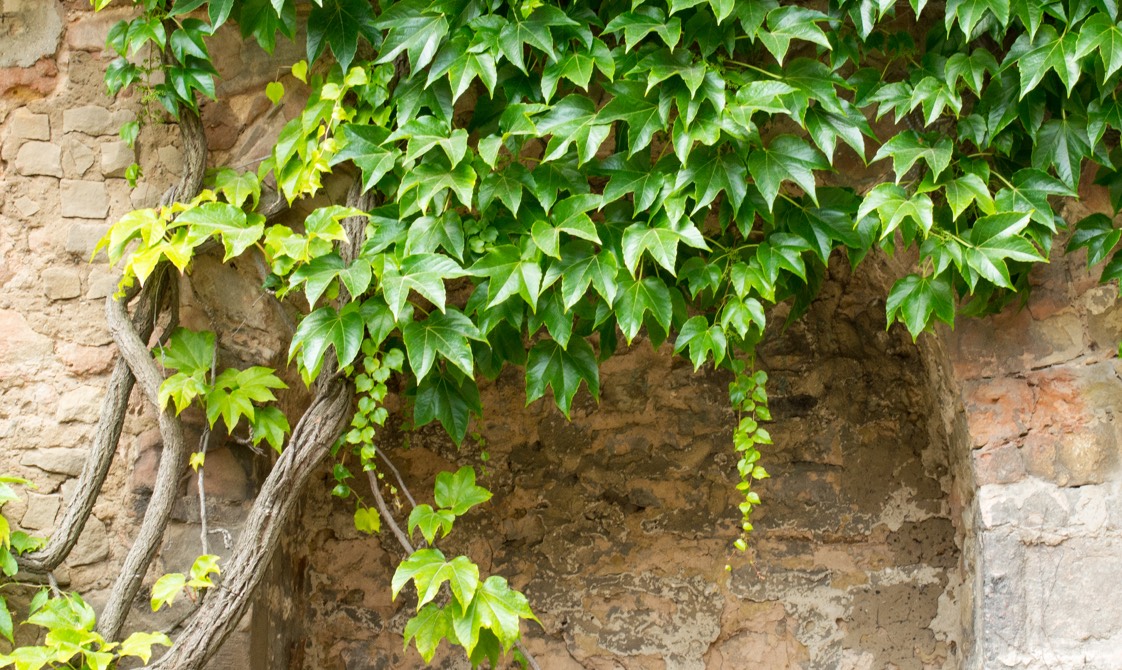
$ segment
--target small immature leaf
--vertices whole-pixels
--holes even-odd
[[[151,607],[153,612],[158,611],[164,604],[171,605],[182,592],[187,583],[187,577],[181,573],[174,573],[164,575],[158,579],[151,589]]]
[[[427,543],[432,544],[440,534],[447,535],[453,527],[455,516],[450,510],[441,509],[436,511],[429,504],[422,504],[415,507],[410,514],[407,523],[407,530],[411,536],[418,527]],[[359,514],[356,510],[356,522]]]
[[[435,486],[435,502],[442,508],[447,508],[456,516],[462,516],[471,508],[488,500],[492,497],[491,492],[484,488],[476,485],[476,477],[474,469],[469,466],[464,466],[455,473],[443,472],[437,475]]]

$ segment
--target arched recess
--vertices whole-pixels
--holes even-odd
[[[545,668],[959,668],[973,652],[973,598],[972,479],[963,417],[941,343],[936,337],[915,346],[901,327],[885,331],[883,299],[891,279],[883,261],[867,261],[855,275],[837,258],[822,291],[804,318],[776,332],[760,350],[760,364],[771,376],[774,445],[763,458],[773,477],[758,489],[766,502],[756,514],[752,548],[746,558],[729,551],[738,525],[731,432],[736,418],[727,406],[727,375],[707,369],[695,374],[688,362],[642,340],[604,365],[600,405],[581,392],[570,423],[546,402],[525,407],[521,371],[509,370],[482,390],[486,416],[459,450],[431,426],[409,435],[387,430],[380,437],[416,495],[430,490],[435,472],[464,464],[481,465],[480,451],[488,451],[486,483],[496,494],[492,502],[465,518],[442,545],[446,552],[466,552],[487,572],[502,574],[526,592],[545,627],[527,630],[527,644]],[[344,669],[421,667],[415,651],[402,652],[401,630],[413,610],[410,596],[390,601],[388,582],[400,555],[396,543],[361,536],[353,529],[349,505],[325,501],[332,484],[327,469],[309,491],[254,611],[254,656],[265,667]],[[434,667],[468,667],[455,653],[440,653]],[[777,327],[785,314],[770,316]]]

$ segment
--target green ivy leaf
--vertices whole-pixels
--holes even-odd
[[[504,651],[508,651],[519,638],[520,619],[528,619],[537,621],[524,595],[510,588],[506,580],[500,576],[492,575],[483,583],[470,603],[465,607],[463,616],[454,618],[451,623],[456,637],[470,655],[478,642],[481,629],[488,629],[495,635],[503,646]]]
[[[371,4],[363,0],[319,0],[313,4],[307,20],[308,33],[307,42],[307,57],[309,63],[314,63],[328,46],[344,72],[348,71],[357,50],[360,35],[375,45],[381,39],[375,23],[375,18]]]
[[[673,308],[669,290],[664,282],[655,277],[646,277],[639,280],[621,279],[614,307],[619,325],[629,345],[642,326],[645,315],[650,312],[665,331],[669,331]]]
[[[459,310],[452,308],[443,313],[432,313],[423,321],[412,321],[405,326],[402,333],[410,364],[416,379],[422,380],[431,369],[438,355],[458,367],[465,375],[471,376],[473,372],[473,360],[468,339],[482,340],[482,336],[475,324]]]
[[[703,316],[695,316],[686,321],[679,333],[678,338],[674,346],[675,353],[679,353],[688,346],[690,359],[693,363],[695,371],[699,369],[711,353],[714,366],[718,365],[724,359],[727,347],[727,341],[722,327],[717,325],[710,326]]]
[[[445,370],[436,370],[418,383],[417,394],[414,403],[414,424],[418,426],[426,425],[437,419],[458,445],[466,436],[471,414],[482,415],[482,408],[478,388],[473,379],[457,373],[456,367]]]
[[[923,277],[913,274],[896,282],[889,294],[887,302],[888,325],[898,319],[904,323],[914,339],[930,325],[933,316],[953,326],[954,308],[953,293],[949,282],[944,278]]]
[[[474,469],[469,466],[464,466],[455,473],[442,472],[437,475],[434,492],[436,504],[451,511],[454,516],[461,516],[475,506],[483,503],[491,499],[492,495],[486,488],[476,485],[476,475]]]
[[[385,267],[381,274],[381,289],[395,320],[401,320],[407,299],[411,291],[415,291],[443,311],[446,299],[444,280],[463,276],[463,269],[451,258],[438,254],[418,254],[404,257],[400,262],[388,257],[385,260]]]
[[[1112,218],[1100,213],[1096,213],[1082,219],[1075,225],[1075,231],[1067,247],[1068,253],[1083,248],[1088,249],[1088,267],[1101,263],[1110,253],[1122,238],[1122,229],[1115,228]]]
[[[600,118],[592,101],[585,96],[571,95],[562,99],[545,114],[537,119],[537,127],[542,134],[551,136],[545,150],[544,161],[550,161],[560,159],[572,144],[576,144],[578,159],[578,166],[591,160],[611,130],[610,124]]]
[[[389,136],[389,132],[379,126],[352,124],[346,124],[340,127],[339,134],[345,141],[342,148],[332,157],[331,164],[336,165],[350,159],[362,172],[363,180],[363,190],[367,191],[374,187],[382,178],[393,170],[402,155],[400,150],[392,146],[388,147],[382,146]]]
[[[422,504],[415,507],[409,515],[407,525],[408,532],[411,536],[416,529],[420,528],[423,538],[431,545],[442,532],[445,536],[451,531],[456,517],[451,511],[443,509],[435,511],[429,504]]]
[[[157,360],[162,366],[180,371],[185,374],[192,375],[199,373],[207,374],[211,369],[215,352],[215,333],[208,331],[193,331],[180,326],[172,332],[167,345],[155,348],[154,352]]]
[[[932,176],[935,180],[949,166],[953,151],[951,141],[946,138],[940,139],[933,145],[926,143],[914,131],[906,131],[891,138],[881,146],[873,158],[874,162],[891,156],[898,184],[919,160],[923,160],[932,171]]]
[[[781,135],[773,140],[770,146],[752,151],[748,157],[748,169],[762,194],[770,210],[773,206],[783,181],[793,181],[817,203],[814,170],[830,169],[830,165],[820,153],[808,145],[802,139],[789,135]]]
[[[288,361],[299,355],[299,365],[313,377],[318,374],[328,347],[333,347],[339,367],[345,367],[353,361],[359,350],[362,341],[365,324],[360,304],[352,302],[337,311],[333,306],[320,307],[301,320],[293,336],[289,351]]]

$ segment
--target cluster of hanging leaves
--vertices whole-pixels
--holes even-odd
[[[1122,60],[1122,34],[1114,2],[951,1],[939,15],[922,3],[834,2],[815,8],[771,0],[571,3],[407,0],[375,6],[366,0],[316,0],[307,19],[307,59],[291,71],[307,83],[311,97],[302,114],[287,125],[258,175],[224,175],[249,181],[245,194],[196,207],[153,238],[185,257],[210,235],[223,238],[229,256],[258,245],[284,289],[303,288],[314,311],[301,325],[291,350],[307,378],[314,377],[328,349],[348,366],[364,340],[401,342],[415,390],[417,423],[436,420],[462,440],[471,414],[479,412],[476,374],[495,376],[507,362],[525,367],[528,401],[551,393],[566,415],[581,384],[598,395],[597,363],[644,330],[656,344],[669,337],[696,364],[724,364],[762,337],[766,306],[789,299],[802,308],[814,296],[829,255],[842,248],[854,265],[873,248],[919,247],[919,268],[894,285],[887,312],[916,335],[936,321],[994,308],[1025,287],[1027,268],[1046,259],[1063,222],[1050,197],[1075,195],[1088,157],[1122,206],[1122,180],[1114,168],[1122,115],[1114,90]],[[185,45],[231,16],[267,49],[294,29],[292,0],[179,0],[159,25],[179,25],[167,38],[187,58],[204,58]],[[302,232],[253,220],[254,180],[272,176],[289,201],[316,194],[326,173],[350,166],[382,204],[365,214],[333,206],[312,213]],[[1108,215],[1076,222],[1071,248],[1087,247],[1092,265],[1107,260],[1103,280],[1122,276],[1118,229]],[[342,234],[339,219],[357,213],[370,218],[367,240],[357,259],[345,264],[331,246]],[[891,177],[866,189],[846,181],[864,162],[891,161]],[[330,302],[340,284],[355,298],[342,306]],[[448,301],[449,286],[467,299]]]
[[[302,292],[310,311],[293,338],[289,356],[309,383],[330,355],[346,370],[377,352],[399,347],[415,425],[437,421],[459,442],[481,410],[477,378],[494,377],[508,364],[523,368],[528,403],[550,394],[567,417],[582,384],[597,399],[600,363],[642,332],[656,346],[667,340],[697,367],[708,364],[734,370],[731,399],[743,418],[736,433],[745,529],[756,498],[750,482],[766,476],[757,447],[768,443],[765,380],[751,370],[752,351],[765,330],[767,307],[788,301],[796,318],[817,294],[830,256],[842,253],[854,267],[872,250],[915,249],[917,267],[895,283],[887,299],[887,323],[901,322],[914,337],[938,322],[999,309],[1026,288],[1029,268],[1048,259],[1056,235],[1071,230],[1068,250],[1084,249],[1104,281],[1122,278],[1121,231],[1106,213],[1071,222],[1061,219],[1056,198],[1075,196],[1091,162],[1116,211],[1122,208],[1121,108],[1116,91],[1122,64],[1122,29],[1115,0],[950,0],[944,3],[849,0],[784,4],[775,0],[637,0],[552,3],[545,0],[314,0],[306,17],[288,0],[138,0],[144,15],[112,33],[110,45],[126,56],[148,43],[171,51],[157,96],[191,108],[214,91],[206,38],[229,19],[267,51],[305,24],[307,57],[290,68],[309,101],[286,126],[257,174],[223,171],[196,202],[127,216],[105,239],[111,256],[127,260],[125,281],[140,280],[162,259],[188,271],[192,254],[209,239],[222,243],[228,256],[262,253],[278,296]],[[333,205],[314,210],[300,226],[268,225],[253,211],[267,179],[291,202],[316,196],[329,172],[351,173],[378,203],[367,213]],[[366,218],[365,244],[348,262],[334,248],[345,237],[343,218]],[[108,72],[111,91],[134,81],[121,73],[128,60]],[[283,102],[286,88],[279,80],[266,89],[271,101]]]

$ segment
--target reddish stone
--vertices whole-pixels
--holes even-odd
[[[12,102],[39,98],[47,95],[54,90],[57,84],[58,70],[54,60],[45,58],[36,62],[33,66],[26,68],[15,67],[9,68],[0,68],[0,95]]]
[[[1007,484],[1019,481],[1025,477],[1025,469],[1019,449],[1013,443],[1005,443],[992,447],[987,447],[974,452],[974,469],[976,484],[980,486],[991,484]]]
[[[1034,402],[1032,390],[1026,381],[1012,378],[1000,378],[973,383],[966,388],[964,400],[971,437],[975,447],[994,445],[1015,440],[1026,433],[1033,410]]]

